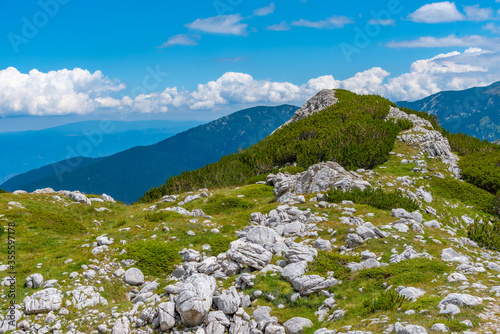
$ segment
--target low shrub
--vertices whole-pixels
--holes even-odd
[[[229,248],[230,243],[236,239],[225,236],[221,235],[217,235],[209,239],[207,243],[211,246],[211,254],[212,256],[216,256],[220,254],[221,253],[226,253]]]
[[[0,193],[6,193],[8,192],[2,189],[0,189]]]
[[[358,256],[352,256],[339,254],[339,253],[323,251],[318,251],[318,255],[316,256],[314,260],[309,266],[309,274],[316,274],[322,276],[326,276],[328,272],[333,271],[334,273],[334,277],[338,279],[344,279],[351,273],[350,269],[346,267],[348,263],[353,262],[358,262],[362,259]]]
[[[395,290],[391,289],[392,290],[382,292],[376,299],[370,300],[365,300],[363,304],[364,307],[369,309],[373,313],[377,311],[393,311],[401,307],[404,303],[410,301],[404,296],[400,296]]]
[[[340,189],[332,188],[326,193],[327,201],[337,203],[345,200],[349,200],[357,204],[366,204],[382,210],[390,210],[396,208],[402,208],[411,212],[417,210],[419,206],[418,202],[411,198],[405,196],[398,190],[396,191],[386,192],[379,188],[368,188],[361,190],[356,188],[345,191]]]
[[[470,205],[478,209],[491,214],[495,214],[496,199],[494,195],[469,183],[454,179],[446,178],[448,179],[432,178],[431,185],[435,194],[451,200],[457,199],[467,205]]]
[[[370,169],[387,161],[393,148],[397,135],[402,131],[411,127],[411,122],[406,121],[390,122],[385,121],[390,106],[395,106],[392,102],[375,95],[359,95],[339,89],[334,92],[339,101],[334,105],[299,121],[284,126],[258,143],[238,153],[225,156],[217,162],[192,171],[186,171],[179,175],[169,178],[161,188],[154,188],[145,193],[139,202],[149,202],[159,198],[163,195],[191,191],[201,188],[225,187],[245,184],[249,181],[264,180],[266,175],[278,167],[291,163],[296,163],[297,167],[289,168],[291,172],[295,173],[321,161],[336,161],[348,170],[354,170],[360,168]]]
[[[436,260],[432,260],[424,258],[413,258],[415,259],[406,260],[386,266],[360,270],[349,279],[371,279],[379,281],[384,281],[394,286],[414,284],[430,281],[437,275],[441,275],[449,270],[449,268],[444,262]]]
[[[125,246],[127,253],[120,256],[123,258],[132,259],[137,261],[136,266],[142,270],[144,274],[156,276],[165,275],[173,271],[176,265],[181,263],[181,258],[179,254],[180,248],[178,245],[172,242],[165,242],[158,240],[150,240],[144,241],[140,240]]]
[[[477,242],[481,246],[500,251],[500,221],[496,220],[492,222],[483,223],[477,222],[468,226],[467,229],[467,234],[469,238]]]
[[[230,197],[220,194],[216,194],[209,198],[201,207],[204,212],[209,215],[225,213],[228,214],[243,209],[247,209],[252,207],[255,205],[249,201],[242,198],[234,197]]]
[[[461,158],[459,162],[459,166],[462,172],[462,178],[466,181],[493,194],[500,192],[500,151],[496,151],[494,152],[478,152]]]

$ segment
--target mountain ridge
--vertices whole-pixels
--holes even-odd
[[[72,167],[72,162],[64,162],[52,165],[52,169],[64,171],[61,175],[51,175],[33,180],[36,170],[28,174],[19,176],[1,185],[1,187],[11,191],[19,189],[30,191],[40,188],[50,187],[56,189],[78,189],[87,193],[109,193],[118,199],[129,203],[136,200],[143,193],[152,186],[162,182],[171,175],[179,173],[187,169],[196,169],[225,155],[236,152],[240,148],[244,148],[267,136],[270,132],[289,119],[297,107],[288,105],[273,107],[256,107],[242,110],[214,121],[201,125],[149,146],[134,147],[97,161],[83,167]],[[24,182],[24,176],[29,176],[30,182]],[[47,167],[42,171],[48,171],[51,167]]]
[[[201,123],[197,122],[147,121],[135,121],[129,122],[100,120],[102,121],[86,121],[67,124],[36,131],[4,132],[0,133],[0,149],[3,153],[0,157],[1,170],[0,175],[0,184],[16,175],[54,163],[61,160],[80,156],[91,158],[107,156],[135,146],[153,144]]]

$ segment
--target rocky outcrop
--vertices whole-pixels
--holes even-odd
[[[414,126],[413,128],[403,132],[398,136],[398,140],[410,146],[416,147],[427,154],[428,158],[437,158],[449,166],[449,170],[458,178],[460,175],[460,169],[458,166],[458,156],[452,152],[448,140],[443,136],[438,131],[434,130],[430,122],[415,115],[406,113],[397,108],[391,107],[387,119],[391,119],[395,120],[402,119],[410,120]]]
[[[34,314],[47,313],[51,311],[57,311],[61,307],[62,301],[62,292],[54,288],[48,288],[36,292],[32,295],[24,298],[24,302],[25,308],[24,313],[29,315],[30,314]]]
[[[203,274],[194,274],[187,279],[181,288],[179,294],[176,298],[176,308],[182,320],[183,324],[190,327],[197,326],[203,323],[210,309],[216,285],[215,279],[213,277]]]
[[[291,119],[286,122],[276,130],[273,133],[279,129],[287,125],[295,122],[305,118],[311,115],[327,108],[337,103],[339,101],[335,96],[335,90],[325,89],[320,91],[315,95],[309,99],[306,103],[304,103],[300,109],[295,112]]]
[[[277,201],[284,203],[289,202],[294,200],[297,194],[302,194],[323,192],[333,187],[345,190],[357,188],[362,190],[371,186],[369,182],[363,180],[362,176],[354,172],[348,172],[336,162],[322,162],[309,167],[308,170],[294,175],[287,173],[279,173],[270,178],[270,182],[274,187],[274,194]]]
[[[270,263],[272,257],[272,253],[268,251],[262,246],[258,244],[254,243],[245,242],[241,240],[236,240],[231,243],[229,249],[227,253],[228,258],[242,265],[248,266],[255,269],[259,270],[263,268]]]

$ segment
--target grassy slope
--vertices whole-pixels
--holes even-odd
[[[29,292],[23,285],[25,277],[34,272],[40,272],[46,279],[59,278],[63,288],[70,284],[64,273],[79,271],[82,264],[91,264],[90,248],[80,246],[94,242],[96,237],[105,233],[117,240],[125,240],[130,243],[157,235],[156,239],[176,244],[178,248],[192,246],[200,250],[203,243],[216,244],[219,238],[236,239],[234,231],[247,226],[250,212],[267,212],[279,205],[273,201],[271,187],[260,185],[251,185],[238,188],[211,189],[213,199],[219,197],[239,199],[238,195],[245,195],[237,209],[223,209],[213,201],[205,203],[200,199],[185,205],[188,209],[201,208],[212,214],[213,218],[210,223],[202,223],[203,219],[198,219],[197,223],[190,222],[189,218],[176,215],[153,217],[149,211],[142,211],[150,205],[141,204],[126,206],[122,204],[103,204],[113,212],[97,213],[94,208],[72,203],[64,198],[64,203],[55,202],[49,195],[24,195],[0,194],[0,211],[4,219],[16,221],[18,256],[18,302]],[[436,306],[442,296],[443,290],[457,291],[459,283],[448,283],[444,274],[454,272],[454,267],[437,261],[409,262],[405,265],[389,266],[387,271],[366,270],[348,275],[343,284],[332,289],[341,308],[347,311],[346,317],[339,322],[319,324],[313,313],[326,297],[312,296],[292,303],[290,299],[293,291],[290,285],[278,276],[258,277],[256,288],[276,296],[273,302],[261,297],[256,304],[273,306],[273,313],[282,321],[299,314],[314,321],[316,329],[322,326],[338,329],[343,326],[355,324],[353,329],[380,331],[384,325],[367,319],[387,318],[389,322],[406,321],[423,325],[429,328],[433,323],[452,321],[447,316],[439,315]],[[427,229],[422,242],[415,239],[416,233],[410,231],[398,240],[392,238],[371,240],[355,250],[356,254],[365,249],[373,251],[386,262],[394,248],[400,253],[406,244],[413,244],[418,251],[426,251],[439,260],[441,248],[456,247],[446,231],[438,229]],[[428,292],[416,303],[404,303],[401,310],[371,312],[362,304],[377,298],[384,289],[383,283],[419,287]],[[460,227],[451,218],[464,215],[489,219],[489,215],[457,199],[436,196],[432,205],[440,214],[439,222],[454,228]],[[409,170],[411,166],[399,164],[402,157],[392,155],[386,163],[375,169],[376,174],[371,182],[384,184],[391,182],[397,186],[396,177],[402,174],[417,177],[417,186],[428,182]],[[298,207],[329,215],[328,221],[321,224],[321,237],[330,239],[326,231],[330,228],[337,230],[335,246],[343,245],[350,227],[339,222],[341,211],[337,209],[320,209],[311,201]],[[95,307],[109,314],[111,308],[116,305],[120,311],[131,306],[124,296],[130,288],[123,285],[119,279],[113,278],[113,284],[103,281],[104,290],[103,294],[110,302],[109,306]],[[355,205],[356,215],[365,217],[368,212],[376,214],[369,220],[378,227],[395,220],[388,212],[365,205]],[[468,319],[478,324],[477,312],[482,308],[465,308],[461,314],[455,317],[454,321]],[[97,260],[107,262],[116,257],[122,248],[116,241],[109,255],[96,255]],[[413,149],[398,143],[393,150],[408,157],[416,154]],[[7,203],[12,200],[20,202],[27,209],[8,209]],[[438,161],[427,159],[429,167],[444,171],[445,167]],[[405,309],[426,310],[425,316],[403,314]],[[499,280],[481,274],[468,278],[472,281]],[[215,226],[222,232],[216,235],[206,232]],[[77,317],[79,311],[70,308],[72,313],[67,318]],[[491,296],[488,292],[474,291],[474,295]],[[457,236],[466,236],[466,230],[458,228]],[[186,237],[187,230],[195,231],[196,237]],[[162,275],[158,275],[162,288],[166,283]],[[95,219],[102,221],[101,227],[91,223]],[[162,226],[169,226],[170,232],[163,232]],[[424,219],[430,220],[435,218],[424,213]],[[1,259],[5,258],[6,249],[2,248]],[[285,304],[285,309],[277,309],[277,304]],[[472,249],[470,254],[479,253],[480,249]],[[37,263],[42,263],[41,269],[34,269]],[[162,203],[158,207],[164,207],[174,205]],[[74,260],[68,264],[63,263],[69,258]],[[430,188],[436,195],[439,189]]]

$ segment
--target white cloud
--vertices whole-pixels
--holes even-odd
[[[408,16],[413,22],[434,23],[460,21],[465,20],[465,16],[459,12],[454,2],[444,1],[445,2],[440,2],[428,4],[424,5]]]
[[[467,47],[471,46],[478,47],[484,47],[497,48],[499,44],[500,40],[499,38],[488,38],[483,36],[475,35],[460,37],[455,36],[457,35],[449,35],[449,36],[440,38],[429,36],[421,37],[415,40],[398,42],[394,41],[387,43],[385,46],[399,48],[416,48],[455,47]]]
[[[186,34],[180,34],[171,37],[164,43],[159,46],[159,48],[173,47],[174,46],[178,45],[189,46],[193,46],[198,44],[196,40],[192,37]]]
[[[489,23],[482,27],[483,29],[488,30],[494,33],[499,34],[500,34],[500,27],[498,27],[492,22]]]
[[[393,19],[382,19],[380,20],[373,18],[367,22],[371,25],[392,26],[395,26],[395,20]]]
[[[246,30],[248,25],[240,22],[244,19],[240,14],[232,14],[230,15],[221,15],[204,19],[197,19],[193,22],[186,25],[185,26],[191,29],[216,34],[246,35]]]
[[[274,2],[273,2],[268,5],[268,6],[257,9],[253,12],[255,16],[266,16],[271,14],[274,13],[275,9],[275,5]]]
[[[464,10],[465,14],[458,10],[454,2],[445,1],[443,2],[438,2],[424,5],[412,13],[407,16],[411,21],[423,23],[438,23],[462,21],[483,21],[491,19],[493,15],[493,10],[490,8],[480,8],[479,5],[468,6],[464,6]]]
[[[473,21],[485,21],[491,19],[493,15],[493,10],[490,8],[480,8],[478,4],[473,6],[465,6],[464,9],[465,12],[468,20]]]
[[[287,21],[284,21],[278,24],[271,25],[266,27],[266,30],[277,31],[286,31],[290,30],[290,26],[285,22]]]
[[[294,83],[257,79],[246,73],[227,72],[215,80],[200,84],[193,90],[187,90],[176,87],[169,87],[162,91],[143,94],[133,97],[114,98],[113,93],[123,89],[124,85],[110,80],[99,71],[92,74],[83,69],[65,70],[42,73],[35,69],[24,75],[14,68],[8,68],[0,72],[0,115],[59,115],[76,113],[81,114],[97,111],[111,111],[151,113],[192,110],[234,110],[258,104],[273,105],[287,103],[300,105],[321,89],[344,88],[360,94],[378,94],[394,100],[412,100],[419,99],[443,90],[459,90],[477,86],[483,86],[500,80],[500,53],[476,47],[469,47],[462,52],[456,51],[439,54],[433,57],[414,61],[407,72],[397,76],[391,76],[387,70],[377,67],[368,69],[343,80],[336,79],[330,74],[311,79],[300,85]]]
[[[108,93],[123,90],[125,86],[106,77],[99,71],[91,73],[87,70],[77,68],[72,70],[65,69],[43,73],[33,68],[27,75],[12,67],[0,71],[0,115],[12,114],[49,115],[82,114],[92,112],[103,105],[112,106],[114,102],[106,97]]]
[[[297,26],[313,28],[318,29],[322,29],[326,28],[328,29],[337,28],[341,28],[348,24],[354,23],[353,19],[343,16],[333,16],[324,20],[316,21],[311,21],[303,19],[298,20],[292,22],[292,25]]]

